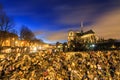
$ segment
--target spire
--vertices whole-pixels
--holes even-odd
[[[82,34],[83,32],[83,21],[81,21],[80,28]]]
[[[83,26],[83,21],[81,21],[81,29]]]

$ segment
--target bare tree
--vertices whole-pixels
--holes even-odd
[[[12,19],[8,16],[7,16],[2,7],[2,5],[0,5],[0,29],[1,31],[5,31],[9,32],[12,28],[13,30],[14,24],[14,23]]]
[[[0,48],[2,45],[4,40],[6,40],[8,38],[9,34],[8,34],[10,30],[12,30],[14,26],[14,23],[12,19],[11,21],[11,18],[7,16],[3,9],[2,5],[0,3]]]
[[[13,30],[10,30],[10,32],[17,35],[18,33],[15,29],[11,29]]]
[[[23,25],[21,28],[20,34],[20,38],[21,40],[25,40],[30,41],[35,39],[35,35],[34,34],[28,27]]]

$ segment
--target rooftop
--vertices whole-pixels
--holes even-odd
[[[82,36],[88,34],[92,34],[96,33],[92,30],[89,30],[85,32],[75,33],[79,36]]]

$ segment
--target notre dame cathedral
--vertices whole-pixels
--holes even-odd
[[[95,32],[93,30],[89,30],[85,32],[81,29],[81,31],[76,31],[70,30],[68,33],[68,48],[73,47],[73,48],[77,46],[75,45],[81,46],[77,44],[82,44],[80,45],[85,47],[88,48],[93,44],[97,42],[98,38],[95,34]],[[83,27],[82,25],[81,27]]]

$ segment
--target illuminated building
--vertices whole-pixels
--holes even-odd
[[[0,35],[1,33],[0,38],[1,39],[0,43],[2,47],[6,46],[11,47],[18,46],[17,40],[18,42],[18,36],[16,34],[3,31],[0,31]]]
[[[83,27],[81,23],[81,31],[76,31],[70,30],[68,33],[68,48],[73,47],[74,48],[77,46],[75,45],[82,44],[82,46],[87,47],[91,46],[93,44],[97,43],[98,37],[96,36],[94,31],[93,30],[89,30],[85,32],[83,32],[82,27]]]

